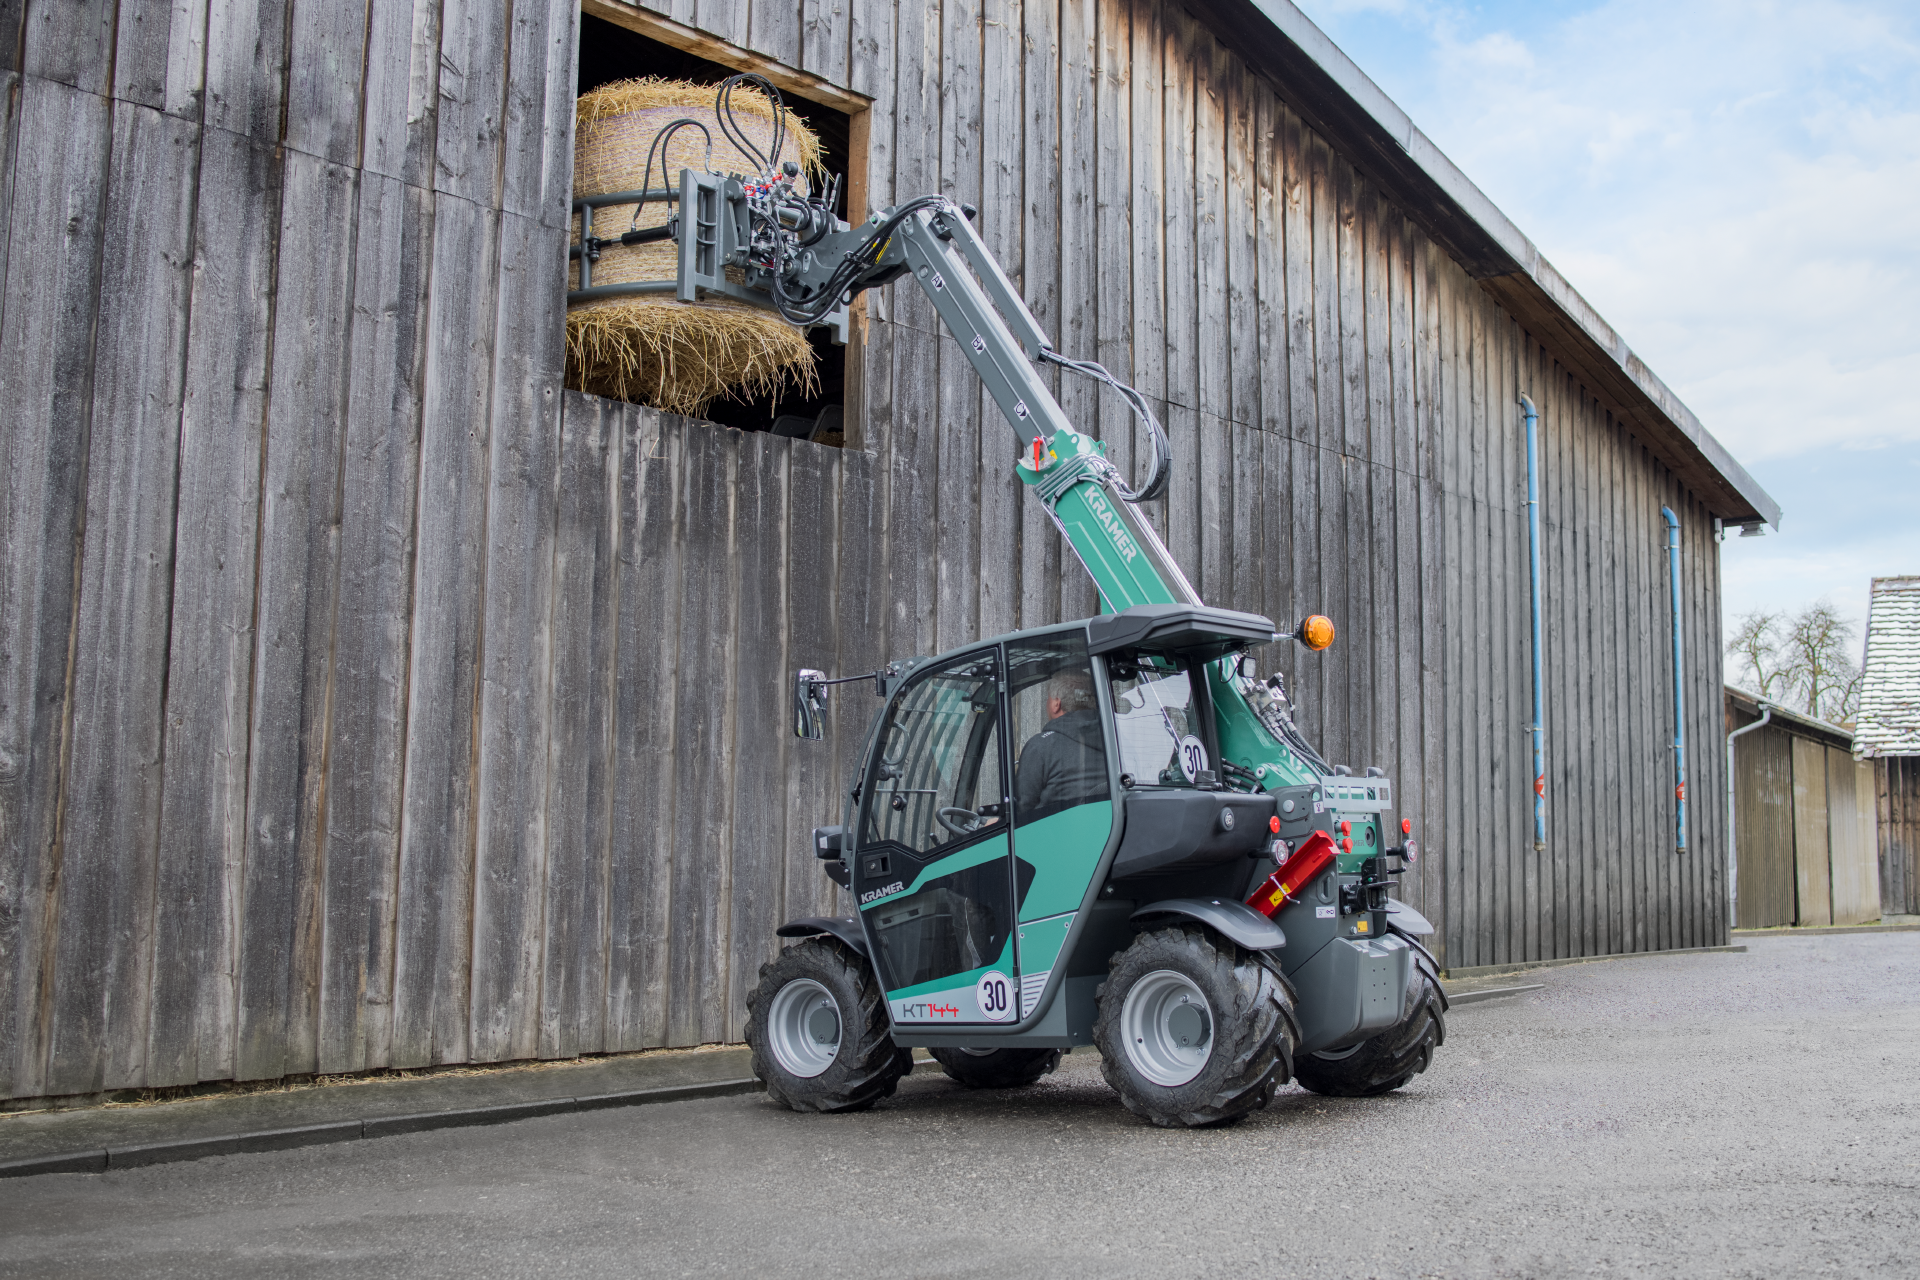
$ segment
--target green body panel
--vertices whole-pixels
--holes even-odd
[[[1113,805],[1109,800],[1072,807],[1015,829],[1015,852],[1020,859],[1034,866],[1036,873],[1017,914],[1023,922],[1078,910],[1109,837],[1113,823]]]
[[[1050,500],[1043,497],[1059,527],[1093,579],[1110,612],[1140,604],[1178,602],[1181,598],[1159,572],[1120,510],[1117,501],[1097,479],[1097,472],[1091,472]],[[1105,445],[1091,437],[1063,428],[1057,433],[1039,471],[1032,468],[1030,453],[1016,470],[1023,483],[1039,487],[1062,466],[1070,466],[1084,459],[1105,459]]]
[[[963,973],[947,975],[913,986],[892,990],[887,993],[890,1001],[933,995],[974,986],[981,976],[991,971],[998,970],[1011,976],[1014,972],[1013,939],[1009,938],[994,961]]]
[[[918,891],[929,881],[1007,856],[1008,838],[1003,834],[970,846],[949,857],[930,864],[899,892],[862,904],[863,911],[887,904]]]

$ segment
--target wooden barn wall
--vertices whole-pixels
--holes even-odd
[[[1881,897],[1883,914],[1920,914],[1920,757],[1882,757],[1874,761]]]
[[[1012,443],[924,301],[904,288],[875,300],[856,362],[863,411],[848,451],[771,440],[570,395],[559,386],[576,21],[571,0],[305,0],[249,6],[36,0],[0,19],[6,173],[0,192],[0,539],[0,1097],[737,1041],[746,991],[780,917],[836,905],[801,836],[837,813],[838,780],[871,699],[841,690],[826,749],[788,738],[781,672],[800,663],[844,670],[1094,610],[1093,593],[1004,469]],[[872,98],[868,180],[875,204],[937,188],[965,201],[1063,351],[1097,358],[1155,398],[1177,450],[1164,533],[1207,599],[1286,620],[1321,609],[1342,629],[1327,655],[1270,650],[1331,760],[1387,768],[1428,851],[1406,887],[1454,967],[1723,941],[1718,563],[1709,514],[1537,344],[1205,28],[1157,0],[686,1],[670,16]],[[1548,703],[1548,849],[1531,850],[1523,391],[1540,403]],[[1689,852],[1674,853],[1665,502],[1682,517]],[[1141,445],[1114,399],[1070,380],[1061,400],[1130,466]]]

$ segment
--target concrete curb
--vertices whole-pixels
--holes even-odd
[[[1875,933],[1914,932],[1920,931],[1920,923],[1839,926],[1776,927],[1732,930],[1732,936],[1741,938],[1782,937]]]
[[[1746,945],[1729,945],[1711,947],[1625,953],[1609,955],[1542,960],[1444,970],[1442,979],[1463,979],[1519,972],[1526,970],[1622,960],[1671,957],[1719,953],[1746,953]]]
[[[1518,986],[1495,988],[1447,994],[1447,1002],[1450,1008],[1519,995],[1525,993],[1544,989],[1545,984],[1528,984]]]
[[[271,1151],[464,1126],[496,1124],[548,1115],[751,1093],[764,1089],[759,1079],[747,1078],[584,1096],[509,1103],[485,1107],[359,1119],[305,1126],[61,1153],[0,1162],[0,1178],[32,1176],[55,1173],[91,1173],[234,1154]]]

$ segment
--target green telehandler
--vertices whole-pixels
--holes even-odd
[[[1425,1069],[1444,1036],[1445,1000],[1425,918],[1391,896],[1396,877],[1419,855],[1408,822],[1390,830],[1392,783],[1378,770],[1329,766],[1297,730],[1279,677],[1257,679],[1249,651],[1283,638],[1268,618],[1205,606],[1138,507],[1164,492],[1171,450],[1145,399],[1100,368],[1058,354],[971,225],[974,211],[937,195],[906,201],[853,228],[833,216],[834,191],[806,195],[776,140],[762,173],[745,177],[682,169],[677,187],[643,193],[678,206],[666,227],[624,233],[619,242],[672,238],[679,248],[678,297],[733,297],[845,336],[847,304],[860,292],[910,274],[931,300],[1015,432],[1009,460],[1097,584],[1104,614],[999,636],[840,679],[801,669],[792,684],[795,733],[819,740],[831,685],[869,680],[880,698],[839,823],[812,833],[823,871],[853,896],[854,916],[792,920],[776,932],[797,941],[764,967],[747,1003],[754,1070],[773,1098],[799,1111],[859,1111],[890,1095],[922,1046],[962,1085],[991,1089],[1033,1085],[1075,1045],[1097,1047],[1106,1079],[1131,1111],[1160,1126],[1228,1123],[1263,1105],[1289,1078],[1318,1093],[1360,1097],[1394,1090]],[[1095,439],[1074,429],[1035,367],[1045,363],[1100,380],[1126,399],[1154,447],[1148,481],[1133,489]],[[590,208],[644,197],[629,191],[586,201],[576,259],[597,257]],[[1292,638],[1316,651],[1333,640],[1332,623],[1315,615]],[[585,269],[576,298],[599,296]]]

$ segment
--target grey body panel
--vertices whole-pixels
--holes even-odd
[[[794,920],[780,926],[776,931],[778,937],[800,938],[828,934],[846,943],[863,957],[870,956],[869,947],[859,920],[849,917],[809,917]]]
[[[1276,810],[1273,795],[1175,789],[1132,790],[1123,795],[1124,827],[1122,840],[1109,873],[1111,879],[1204,866],[1257,853],[1270,839],[1269,822]],[[1231,830],[1223,826],[1222,813],[1229,811],[1234,815]]]
[[[1286,947],[1286,935],[1278,924],[1240,902],[1229,899],[1182,898],[1158,901],[1139,908],[1130,916],[1134,923],[1148,927],[1161,922],[1185,918],[1204,924],[1245,949],[1256,951],[1274,950]]]
[[[1208,661],[1238,649],[1270,643],[1276,637],[1271,620],[1258,615],[1188,604],[1150,604],[1133,606],[1115,613],[1097,616],[1087,621],[1090,651],[1096,655],[1136,649],[1179,650]]]
[[[1420,913],[1404,903],[1394,899],[1388,898],[1388,926],[1398,931],[1420,937],[1430,936],[1436,931],[1435,926]]]
[[[1298,1005],[1302,1036],[1299,1051],[1304,1053],[1345,1046],[1375,1035],[1399,1022],[1415,953],[1412,943],[1391,934],[1377,938],[1342,937],[1332,940],[1289,975],[1299,995]]]

